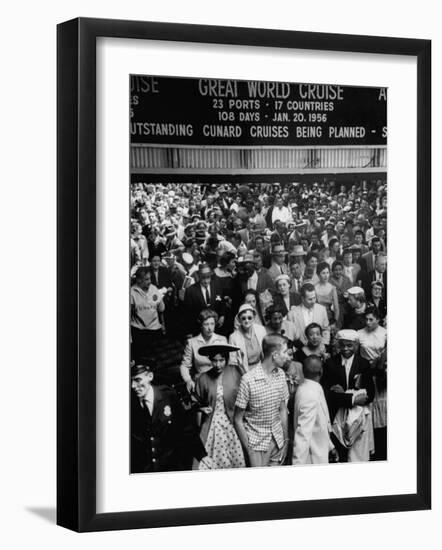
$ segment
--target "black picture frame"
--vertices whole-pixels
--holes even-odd
[[[431,346],[429,342],[431,331],[431,41],[403,38],[378,37],[151,22],[80,18],[58,24],[57,99],[58,258],[57,271],[58,288],[57,383],[57,524],[78,532],[293,518],[419,510],[429,509],[431,505]],[[268,503],[109,513],[96,513],[96,338],[96,241],[93,237],[96,232],[96,42],[97,37],[106,37],[174,41],[363,53],[389,54],[415,57],[417,61],[417,267],[417,489],[416,494]]]

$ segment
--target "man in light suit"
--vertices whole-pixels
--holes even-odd
[[[293,464],[306,464],[329,463],[329,453],[333,455],[333,461],[337,461],[337,453],[330,438],[330,432],[331,428],[328,408],[320,381],[322,374],[322,363],[319,357],[315,355],[310,355],[304,361],[303,367],[304,381],[298,388],[295,395],[294,410],[294,429]]]
[[[326,308],[316,302],[316,293],[314,285],[310,283],[305,283],[301,288],[301,299],[302,303],[298,306],[293,306],[290,310],[287,316],[287,320],[295,324],[296,333],[301,335],[300,339],[304,346],[307,344],[307,338],[305,334],[305,328],[311,323],[316,323],[320,325],[322,329],[322,338],[325,345],[330,344],[330,331],[328,318]]]

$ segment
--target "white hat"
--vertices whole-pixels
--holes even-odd
[[[237,323],[240,323],[240,317],[244,311],[251,311],[255,317],[256,315],[256,311],[251,304],[246,303],[241,305],[236,316],[236,319]]]
[[[182,258],[183,262],[189,265],[191,265],[194,261],[194,260],[193,256],[189,253],[184,252],[182,255]]]
[[[359,338],[357,333],[355,330],[347,329],[343,329],[338,332],[336,336],[337,340],[345,340],[354,342],[358,342]]]
[[[282,274],[278,276],[277,276],[274,281],[275,285],[280,281],[283,280],[287,280],[285,281],[290,282],[290,279],[288,275],[286,274]]]
[[[365,294],[364,290],[362,287],[356,286],[350,287],[347,291],[348,294],[353,295]]]

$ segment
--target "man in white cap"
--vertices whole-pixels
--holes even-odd
[[[339,433],[335,442],[341,462],[368,461],[373,447],[373,435],[370,409],[366,406],[373,401],[375,390],[369,362],[361,357],[357,352],[358,342],[358,336],[356,330],[344,329],[337,333],[337,340],[339,353],[325,363],[322,383],[326,397],[335,434]],[[340,429],[350,418],[356,421],[356,424],[351,424],[351,430]]]

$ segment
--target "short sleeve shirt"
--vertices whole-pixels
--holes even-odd
[[[235,406],[245,410],[244,423],[248,438],[249,448],[258,451],[268,451],[273,437],[280,449],[284,443],[284,435],[279,411],[282,401],[287,402],[289,396],[285,374],[280,368],[274,369],[268,377],[264,371],[261,364],[242,376]]]
[[[146,292],[137,286],[134,285],[131,289],[131,306],[132,310],[131,321],[131,326],[143,330],[157,330],[161,328],[157,308],[162,299],[162,296],[157,287],[151,284]]]

